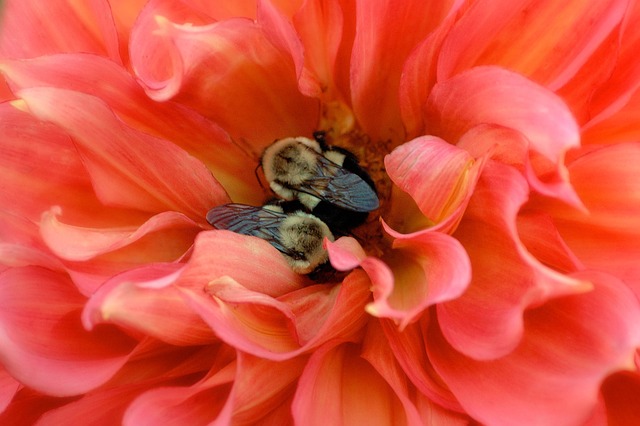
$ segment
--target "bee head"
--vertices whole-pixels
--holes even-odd
[[[280,236],[282,245],[286,248],[287,252],[286,256],[294,271],[298,273],[305,274],[309,273],[328,260],[328,256],[326,251],[323,247],[323,241],[326,236],[332,242],[334,237],[326,224],[314,216],[303,212],[298,211],[288,216],[282,223],[280,227]]]

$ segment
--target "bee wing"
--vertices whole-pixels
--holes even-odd
[[[305,182],[304,188],[299,188],[298,191],[308,193],[339,207],[358,212],[368,212],[379,208],[379,201],[376,193],[362,178],[346,169],[319,155],[316,167],[316,173],[313,178]]]
[[[258,237],[268,242],[277,249],[283,253],[288,254],[288,250],[281,244],[279,228],[282,221],[288,216],[284,213],[247,205],[231,203],[215,207],[207,212],[206,219],[211,225],[217,229],[226,230],[245,235]]]

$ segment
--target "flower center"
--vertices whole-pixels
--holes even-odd
[[[352,230],[351,233],[360,243],[369,255],[380,256],[389,249],[389,242],[384,233],[379,218],[385,216],[390,207],[389,202],[392,184],[386,172],[384,164],[384,156],[390,152],[392,141],[372,141],[370,137],[356,128],[339,133],[329,124],[326,133],[327,144],[348,150],[358,158],[360,166],[368,173],[375,185],[381,207],[370,213],[365,223]]]

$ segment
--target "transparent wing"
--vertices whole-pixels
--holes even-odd
[[[232,203],[215,207],[208,212],[206,216],[207,221],[214,227],[222,230],[226,230],[245,235],[258,237],[268,242],[277,249],[283,253],[288,254],[288,250],[281,244],[280,239],[279,228],[281,223],[287,216],[287,214],[258,207],[248,205]]]
[[[306,181],[304,185],[296,189],[301,192],[304,192],[317,197],[337,206],[350,210],[358,212],[368,212],[379,208],[379,201],[376,193],[365,181],[356,174],[334,163],[322,156],[318,154],[318,160],[313,178]]]

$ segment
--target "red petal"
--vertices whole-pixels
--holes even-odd
[[[404,131],[401,120],[398,96],[403,65],[411,50],[435,28],[439,25],[442,19],[449,11],[452,2],[426,2],[418,0],[409,0],[398,3],[376,2],[361,0],[356,3],[356,35],[353,46],[351,62],[351,86],[353,107],[359,122],[365,132],[375,141],[391,139],[397,141],[404,138]]]
[[[163,16],[158,16],[153,8],[146,7],[132,33],[132,43],[137,49],[131,54],[135,70],[152,98],[163,101],[174,97],[178,100],[214,120],[230,133],[235,140],[247,140],[254,144],[254,154],[258,157],[263,146],[277,138],[290,135],[310,134],[317,121],[318,108],[316,102],[303,96],[298,90],[296,74],[291,58],[270,43],[258,24],[247,19],[232,19],[204,26],[180,25]]]
[[[123,124],[103,102],[92,96],[66,90],[49,88],[33,88],[20,91],[20,95],[27,103],[31,112],[41,119],[53,122],[66,130],[72,137],[91,176],[93,185],[98,196],[105,204],[131,208],[149,212],[172,210],[183,212],[196,220],[202,221],[206,213],[212,206],[229,200],[222,188],[214,179],[204,165],[173,144],[138,131]]]
[[[182,264],[160,264],[141,268],[124,273],[105,283],[88,301],[83,312],[83,321],[85,328],[92,329],[102,323],[112,323],[161,340],[173,345],[195,345],[209,343],[215,339],[210,329],[195,312],[189,309],[180,291],[172,285],[182,271]]]
[[[444,335],[457,350],[477,359],[492,359],[509,353],[520,341],[522,334],[522,312],[527,306],[545,301],[551,297],[589,290],[589,285],[555,272],[542,264],[529,253],[519,239],[516,226],[516,215],[527,198],[526,182],[514,168],[489,161],[479,181],[464,218],[454,235],[463,245],[471,261],[472,281],[464,295],[456,299],[438,305],[438,316]]]
[[[134,79],[125,69],[109,60],[98,56],[82,54],[61,54],[20,61],[4,61],[0,66],[7,77],[13,90],[17,92],[22,89],[40,86],[49,86],[76,91],[96,96],[108,104],[115,114],[129,125],[145,132],[173,142],[204,162],[229,193],[235,201],[246,202],[258,201],[255,194],[261,192],[254,176],[245,171],[255,166],[256,159],[243,148],[233,143],[225,132],[213,123],[190,109],[172,102],[157,103],[151,100]],[[226,161],[219,161],[223,155]],[[96,85],[97,80],[102,84]]]
[[[492,0],[476,2],[455,25],[443,46],[439,64],[438,76],[441,81],[467,69],[484,64],[499,65],[528,76],[544,85],[556,90],[579,70],[589,56],[621,21],[627,8],[627,0],[612,1],[608,0],[596,1],[574,0],[560,3],[552,0],[542,1],[532,4],[526,0]]]
[[[3,23],[0,35],[0,56],[7,58],[27,58],[62,52],[74,52],[78,51],[95,53],[110,57],[118,62],[120,61],[118,39],[109,3],[103,0],[95,0],[88,2],[70,2],[66,0],[54,0],[44,3],[34,0],[10,1],[3,6]]]
[[[20,382],[16,381],[6,370],[4,367],[0,366],[0,413],[4,412],[4,411],[11,402],[14,396],[21,386]]]
[[[126,361],[136,342],[109,326],[98,327],[90,333],[83,329],[80,320],[80,313],[84,299],[64,275],[34,267],[6,270],[0,277],[0,320],[2,324],[4,344],[0,345],[0,356],[7,370],[23,384],[45,393],[58,396],[66,396],[87,392],[108,380]]]
[[[606,407],[606,412],[607,424],[611,426],[620,426],[638,424],[640,421],[640,374],[636,371],[624,371],[610,376],[604,382],[601,389]]]
[[[435,367],[468,413],[484,424],[581,424],[588,419],[596,405],[601,382],[611,372],[618,369],[635,368],[633,360],[636,348],[640,341],[640,311],[637,300],[622,282],[604,274],[584,273],[574,277],[581,280],[592,280],[595,289],[591,292],[558,298],[527,312],[524,318],[525,333],[521,342],[505,357],[489,361],[479,361],[464,356],[452,348],[441,333],[433,326],[426,342],[429,355]]]

